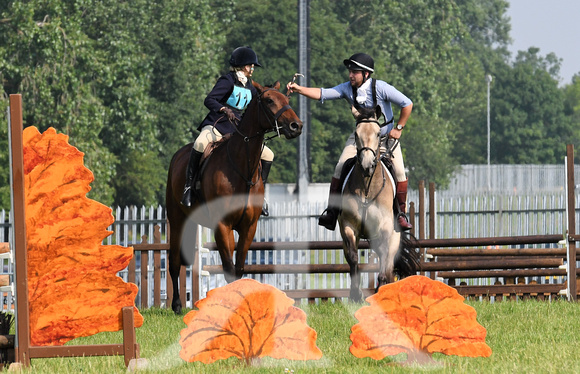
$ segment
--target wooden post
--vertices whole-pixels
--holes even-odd
[[[23,158],[23,142],[22,97],[18,95],[10,95],[10,141],[12,165],[12,187],[14,228],[13,226],[14,240],[15,272],[16,292],[16,327],[15,360],[25,366],[30,366],[30,357],[29,353],[30,343],[29,313],[27,271],[27,248],[25,206],[25,190]]]
[[[149,308],[148,302],[149,298],[148,279],[149,271],[148,265],[149,261],[148,260],[148,251],[141,251],[140,266],[141,270],[140,277],[140,306],[143,308]],[[147,236],[145,234],[143,239],[147,240]]]
[[[409,202],[409,211],[410,223],[413,227],[411,230],[411,234],[415,236],[416,236],[415,215],[415,203],[413,202]]]
[[[436,216],[435,205],[435,185],[432,181],[429,184],[429,239],[435,239],[435,220]],[[435,280],[436,276],[436,271],[430,271],[430,278]]]
[[[125,365],[128,366],[131,359],[139,358],[139,345],[137,344],[135,328],[134,321],[134,311],[133,307],[122,307],[123,333],[123,337],[124,357]]]
[[[161,263],[161,255],[160,251],[154,251],[154,258],[153,262],[154,270],[153,280],[154,284],[153,288],[154,288],[153,292],[154,294],[153,299],[153,304],[156,308],[160,306],[160,289],[161,289],[160,285],[161,279],[160,275]],[[156,225],[154,229],[154,243],[161,243],[160,230],[160,226]]]
[[[567,144],[567,177],[568,221],[568,252],[567,256],[568,272],[567,276],[568,284],[567,290],[568,292],[568,300],[577,301],[576,262],[576,256],[577,252],[576,248],[575,217],[575,191],[574,168],[574,148],[572,144]]]
[[[200,288],[199,276],[200,256],[199,247],[197,247],[194,256],[194,263],[192,264],[191,277],[191,293],[192,309],[196,302],[200,300],[199,288]]]
[[[420,240],[424,239],[426,238],[425,221],[425,181],[421,180],[420,182],[419,180],[419,234],[418,236]]]
[[[429,182],[429,239],[435,239],[435,219],[436,215],[435,202],[435,184],[431,182],[430,184]]]
[[[419,194],[419,225],[418,234],[419,240],[424,240],[426,235],[425,226],[425,180],[419,181],[419,186],[418,190]],[[426,249],[422,249],[420,262],[425,264],[426,260]],[[425,271],[421,271],[420,274],[425,275]]]
[[[179,286],[180,298],[182,306],[184,309],[186,306],[186,295],[187,297],[186,286],[187,282],[186,281],[186,266],[182,265],[180,268],[179,279]]]
[[[24,366],[30,366],[31,358],[69,357],[124,354],[126,366],[130,360],[139,356],[139,347],[136,341],[134,322],[133,307],[125,307],[122,312],[124,333],[124,345],[117,344],[77,346],[31,346],[30,338],[29,297],[27,278],[27,249],[25,203],[25,187],[23,153],[23,142],[22,101],[21,95],[10,95],[9,144],[11,149],[12,173],[13,219],[14,247],[16,294],[16,312],[15,361]]]
[[[165,308],[172,308],[173,290],[172,281],[169,270],[169,251],[168,249],[166,256],[165,268],[166,278],[166,301]],[[169,220],[166,220],[167,234],[167,242],[170,243],[170,224]]]

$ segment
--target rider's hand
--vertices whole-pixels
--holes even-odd
[[[287,87],[288,92],[291,93],[295,92],[300,86],[297,83],[293,82],[289,82],[286,87]]]
[[[393,128],[389,133],[389,138],[398,139],[401,137],[402,131],[403,130],[398,130],[395,128]]]
[[[234,113],[230,108],[224,107],[221,110],[227,117],[230,122],[233,124],[236,119],[236,117]]]

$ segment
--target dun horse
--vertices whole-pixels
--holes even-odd
[[[175,313],[181,313],[182,306],[179,293],[178,280],[182,264],[193,263],[193,255],[197,224],[213,229],[226,280],[230,282],[242,277],[247,253],[254,236],[262,209],[264,194],[264,186],[260,176],[260,158],[266,132],[275,131],[289,139],[299,136],[302,131],[302,123],[290,106],[288,98],[279,91],[279,81],[272,87],[264,87],[254,82],[259,95],[252,99],[234,133],[226,140],[216,146],[207,163],[201,166],[201,193],[195,204],[188,208],[180,204],[185,181],[185,173],[192,144],[188,144],[174,154],[169,168],[166,195],[167,217],[169,221],[170,237],[169,270],[173,285],[172,308]],[[239,238],[236,246],[233,230],[238,232]],[[233,259],[234,250],[236,250],[235,266]]]
[[[346,259],[350,267],[351,286],[350,297],[352,301],[360,301],[363,295],[360,286],[360,275],[358,265],[358,245],[361,238],[369,240],[370,247],[379,257],[378,287],[395,281],[395,271],[400,278],[415,274],[419,266],[418,255],[409,234],[402,234],[400,228],[395,226],[396,222],[393,207],[395,192],[395,182],[381,160],[380,127],[377,119],[381,117],[380,107],[377,106],[376,111],[372,109],[360,109],[360,113],[353,111],[358,120],[355,135],[357,150],[356,161],[350,170],[346,164],[344,169],[348,174],[343,185],[342,209],[338,219],[343,240],[343,248]]]

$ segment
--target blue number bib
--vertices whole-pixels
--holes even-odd
[[[234,108],[241,110],[245,109],[251,100],[252,96],[251,90],[243,87],[238,86],[234,86],[232,93],[228,99],[227,102],[228,105]]]

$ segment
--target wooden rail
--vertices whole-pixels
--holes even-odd
[[[537,277],[566,276],[566,270],[561,268],[566,257],[566,248],[465,248],[466,245],[494,245],[553,244],[561,241],[562,237],[557,235],[535,236],[521,237],[462,239],[430,239],[418,240],[421,246],[430,245],[438,248],[425,248],[425,253],[434,257],[430,260],[421,263],[421,271],[436,274],[436,277],[445,279],[465,297],[492,296],[499,298],[516,297],[536,297],[540,298],[555,297],[566,286],[562,284],[516,284],[518,279],[524,277]],[[148,243],[147,235],[142,237],[142,243],[133,245],[134,250],[140,252],[141,264],[147,264],[149,256],[148,251],[152,251],[154,259],[153,279],[154,295],[153,305],[148,305],[148,279],[150,272],[142,265],[140,274],[141,294],[139,307],[161,306],[161,251],[169,251],[169,244],[160,242],[160,227],[156,226],[154,232],[154,243]],[[247,274],[298,274],[315,273],[324,274],[349,272],[349,264],[265,264],[263,265],[246,265],[244,269]],[[342,248],[342,241],[318,241],[314,242],[253,242],[249,250],[258,251],[305,250],[338,250]],[[328,299],[335,297],[348,297],[349,289],[311,290],[284,290],[289,297],[297,299],[307,298],[310,302],[314,298]],[[503,278],[505,283],[514,284],[496,284],[491,286],[471,286],[456,284],[456,280],[471,278]],[[361,272],[373,273],[373,278],[378,270],[378,263],[359,264]],[[166,307],[171,305],[172,286],[168,273],[166,273]],[[211,274],[223,274],[221,265],[206,265],[201,269]],[[129,267],[129,281],[136,282],[136,266],[134,257]],[[186,283],[185,271],[181,272],[180,283],[184,288]],[[215,243],[205,243],[204,247],[210,250],[216,251]],[[361,242],[361,249],[369,249],[368,242]],[[365,294],[372,294],[373,288],[366,288]],[[181,293],[185,301],[185,288]],[[455,244],[462,248],[452,248]],[[192,287],[193,293],[197,290]]]
[[[517,278],[526,277],[565,276],[567,271],[561,268],[566,257],[566,248],[451,248],[455,246],[521,245],[528,244],[550,244],[559,243],[563,237],[558,235],[533,235],[535,236],[458,239],[426,239],[418,241],[420,246],[424,248],[426,254],[433,256],[432,260],[421,262],[421,271],[435,274],[437,278],[444,278],[465,297],[493,296],[499,299],[514,297],[535,297],[539,298],[558,297],[561,290],[565,288],[565,284],[515,284]],[[346,264],[267,264],[263,265],[247,265],[243,268],[247,274],[265,274],[348,273],[350,267]],[[320,241],[316,242],[253,242],[249,250],[265,251],[292,250],[336,250],[342,248],[342,241]],[[349,289],[285,290],[288,296],[297,299],[307,298],[310,302],[314,298],[327,299],[337,297],[348,297]],[[455,280],[461,278],[504,278],[505,282],[514,284],[496,284],[489,286],[477,286],[455,285]],[[361,272],[377,273],[378,263],[359,264]],[[202,268],[211,274],[222,274],[222,268],[218,265],[207,265]],[[205,247],[211,250],[216,250],[215,243],[206,243]],[[368,249],[368,242],[361,242],[361,249]],[[367,287],[363,293],[370,295],[374,290]],[[431,245],[438,248],[426,248]]]

